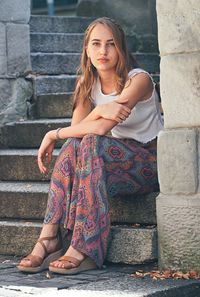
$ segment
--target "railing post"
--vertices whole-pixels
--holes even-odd
[[[54,9],[54,0],[47,0],[48,11],[48,15],[50,16],[54,16],[54,12],[55,14]]]

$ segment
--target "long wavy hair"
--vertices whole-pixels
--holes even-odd
[[[91,61],[87,55],[86,50],[90,37],[92,31],[97,24],[102,24],[108,27],[112,33],[115,46],[118,53],[119,58],[116,67],[116,90],[117,94],[120,94],[124,87],[128,76],[128,71],[133,68],[136,68],[138,65],[134,57],[129,54],[125,35],[123,30],[119,24],[114,20],[110,18],[106,17],[102,17],[93,21],[88,27],[85,32],[83,43],[83,48],[81,58],[81,62],[77,72],[78,78],[77,78],[75,90],[73,96],[74,102],[73,111],[80,101],[83,105],[88,99],[92,104],[91,91],[92,93],[92,88],[97,78],[97,72],[96,68],[92,65]]]

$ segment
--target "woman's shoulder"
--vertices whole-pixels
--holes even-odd
[[[130,78],[140,73],[146,73],[149,77],[150,75],[148,72],[141,68],[135,68],[131,69],[128,73],[128,77]]]

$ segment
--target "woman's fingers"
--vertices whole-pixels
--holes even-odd
[[[49,164],[51,163],[52,159],[52,154],[53,153],[49,152],[47,154],[47,160]]]
[[[41,173],[45,174],[46,172],[46,167],[44,165],[43,161],[43,157],[39,152],[38,154],[38,166]]]

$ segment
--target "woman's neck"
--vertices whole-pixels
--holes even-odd
[[[102,74],[103,73],[99,74],[99,76],[101,84],[101,89],[104,94],[109,94],[115,92],[116,82],[116,74],[114,73],[104,73]]]

